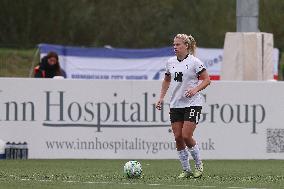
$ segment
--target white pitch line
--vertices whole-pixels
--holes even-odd
[[[170,185],[155,183],[150,184],[140,183],[134,183],[130,182],[132,183],[128,182],[121,183],[107,182],[85,182],[83,183],[96,184],[113,184],[128,185],[141,185],[156,186],[162,186],[177,187],[188,187],[203,188],[216,188],[216,186],[200,186],[184,185]]]
[[[37,181],[44,182],[51,182],[51,180],[39,180]]]
[[[63,182],[72,183],[76,183],[76,181],[68,180],[70,181],[65,181]]]
[[[265,188],[253,188],[239,187],[226,187],[229,189],[267,189]]]
[[[193,187],[204,188],[216,188],[216,186],[195,186]]]
[[[93,181],[84,182],[69,180],[65,181],[61,181],[63,182],[68,183],[76,183],[93,184],[111,184],[128,185],[142,185],[155,186],[159,186],[176,187],[185,187],[202,188],[215,188],[218,186],[206,186],[182,185],[171,185],[155,183],[149,184],[142,183],[128,182],[119,183],[113,182],[91,182]],[[255,188],[237,187],[227,187],[225,188],[232,189],[267,189],[265,188]],[[24,181],[31,181],[46,182],[50,182],[53,180],[36,180],[26,179],[24,178],[19,180]],[[10,176],[12,176],[11,174]]]
[[[20,179],[23,181],[29,181],[31,179]]]

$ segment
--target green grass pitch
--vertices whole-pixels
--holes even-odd
[[[178,160],[137,160],[142,164],[143,170],[143,177],[138,179],[127,179],[123,174],[123,169],[124,163],[128,160],[71,160],[0,160],[0,189],[29,189],[33,188],[48,189],[60,189],[64,188],[73,189],[77,188],[84,189],[98,188],[107,189],[115,188],[118,189],[123,188],[130,189],[128,188],[143,189],[148,188],[155,189],[186,188],[279,188],[284,188],[284,160],[204,160],[205,170],[204,176],[198,179],[177,179],[177,175],[182,171]]]

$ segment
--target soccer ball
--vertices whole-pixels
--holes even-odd
[[[138,161],[132,160],[127,162],[126,162],[124,166],[124,174],[129,178],[139,178],[142,174],[142,166]]]

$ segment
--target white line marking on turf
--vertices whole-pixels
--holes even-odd
[[[20,179],[23,181],[29,181],[31,179]]]
[[[44,182],[51,182],[51,180],[39,180],[37,181]]]
[[[178,187],[187,187],[202,188],[216,188],[216,186],[200,186],[184,185],[170,185],[155,183],[150,184],[140,183],[125,182],[121,183],[107,182],[84,182],[82,183],[95,184],[112,184],[127,185],[145,185],[143,184],[150,186],[163,186]]]
[[[226,187],[229,189],[267,189],[265,188],[253,188],[239,187]]]
[[[216,188],[216,186],[195,186],[193,187],[204,188]]]
[[[160,186],[177,187],[185,187],[202,188],[215,188],[218,186],[206,186],[182,185],[171,185],[155,183],[149,184],[142,183],[126,182],[121,183],[111,182],[91,182],[93,181],[83,182],[79,181],[67,180],[68,181],[63,181],[61,182],[70,183],[77,183],[94,184],[111,184],[128,185],[141,185],[156,186]],[[226,187],[229,189],[267,189],[265,188],[255,188],[237,187]],[[53,180],[34,180],[32,181],[45,182],[50,182]],[[23,181],[31,181],[31,179],[27,179],[24,178],[19,180]],[[10,176],[12,176],[11,174]]]

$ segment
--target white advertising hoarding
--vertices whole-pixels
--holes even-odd
[[[0,78],[0,139],[12,142],[27,142],[29,149],[29,158],[66,158],[109,159],[173,159],[177,158],[173,134],[170,129],[169,112],[168,105],[161,111],[156,110],[154,106],[161,87],[161,81],[135,81],[83,80],[29,79]],[[284,82],[230,82],[214,81],[203,93],[205,102],[200,122],[195,133],[195,137],[201,149],[202,158],[207,159],[284,159],[284,128],[283,124],[284,100],[281,94],[284,89]]]

